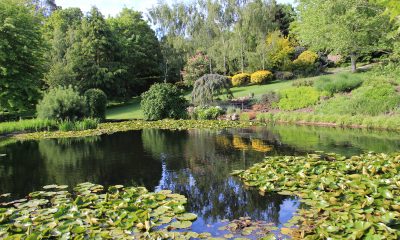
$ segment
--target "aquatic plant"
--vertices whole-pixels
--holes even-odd
[[[283,228],[282,230],[296,239],[300,238],[311,239],[392,239],[396,240],[400,238],[400,155],[393,155],[370,153],[349,158],[334,154],[313,154],[306,156],[292,156],[268,157],[264,162],[256,164],[246,171],[238,170],[232,174],[241,178],[246,186],[257,187],[262,194],[270,192],[277,192],[283,195],[296,195],[308,206],[299,210],[297,214],[291,221],[293,228]]]
[[[90,183],[83,183],[76,186],[73,193],[66,191],[68,186],[49,185],[44,187],[43,191],[30,193],[26,199],[0,204],[0,239],[48,239],[52,238],[73,239],[135,239],[139,238],[156,239],[169,239],[180,236],[181,239],[200,238],[202,234],[181,231],[190,227],[197,216],[191,213],[185,213],[186,198],[182,195],[174,194],[167,190],[156,193],[149,192],[143,187],[134,187],[112,186],[105,190],[103,186]],[[1,195],[5,198],[9,195]]]

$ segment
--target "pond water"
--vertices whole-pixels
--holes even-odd
[[[262,160],[265,156],[282,155],[300,155],[315,151],[335,152],[348,156],[368,151],[383,152],[394,152],[400,150],[400,134],[396,133],[300,126],[279,125],[271,127],[258,127],[245,129],[172,131],[151,129],[78,139],[59,139],[36,141],[13,142],[0,145],[0,193],[11,193],[14,198],[21,198],[30,192],[39,190],[42,186],[50,184],[65,184],[71,186],[87,181],[104,185],[122,184],[128,186],[145,186],[151,191],[166,189],[185,195],[188,199],[187,210],[200,216],[191,229],[197,232],[207,231],[217,235],[222,220],[227,219],[232,220],[247,216],[255,220],[262,220],[280,226],[290,220],[300,203],[294,198],[272,194],[263,197],[255,190],[245,189],[238,179],[231,177],[230,173],[237,169],[245,169]]]

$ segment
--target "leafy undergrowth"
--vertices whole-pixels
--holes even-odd
[[[256,164],[246,171],[240,170],[233,173],[241,178],[247,186],[256,187],[263,193],[268,192],[278,192],[285,195],[297,195],[308,207],[298,210],[297,215],[290,221],[293,226],[288,232],[296,239],[399,239],[400,235],[400,155],[374,154],[371,153],[347,158],[334,154],[313,154],[305,157],[285,156],[267,158],[264,162]]]
[[[59,131],[55,132],[41,132],[17,135],[17,139],[28,140],[55,138],[60,138],[83,137],[107,134],[111,134],[117,132],[122,132],[134,130],[151,129],[167,129],[176,130],[199,129],[214,129],[237,128],[244,128],[254,126],[265,126],[267,123],[255,122],[246,122],[228,121],[206,120],[172,120],[150,121],[130,121],[115,123],[107,123],[99,124],[97,129],[69,132],[63,132]]]

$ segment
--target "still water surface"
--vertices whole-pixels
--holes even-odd
[[[262,160],[265,156],[282,155],[303,155],[309,152],[318,151],[334,152],[349,156],[367,151],[384,152],[394,152],[400,150],[400,134],[387,132],[374,132],[362,130],[350,130],[301,126],[280,126],[262,128],[258,127],[246,129],[173,131],[152,129],[79,139],[60,139],[36,141],[14,142],[0,147],[0,193],[12,193],[14,198],[21,198],[30,192],[39,190],[42,186],[50,184],[66,184],[72,186],[85,181],[106,185],[122,184],[128,186],[145,186],[151,191],[166,189],[185,195],[188,199],[187,210],[200,216],[191,229],[198,232],[207,231],[216,234],[221,221],[225,219],[233,220],[246,215],[256,220],[263,220],[281,226],[291,218],[299,206],[298,200],[290,197],[273,194],[262,196],[256,191],[244,188],[238,179],[231,177],[230,173],[237,169],[245,169]]]

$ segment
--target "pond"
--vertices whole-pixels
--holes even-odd
[[[244,188],[238,179],[230,176],[232,170],[245,169],[262,160],[265,156],[284,155],[303,155],[309,152],[317,151],[334,152],[349,156],[368,151],[383,152],[394,152],[400,150],[400,135],[396,133],[360,130],[325,128],[302,126],[279,125],[268,127],[257,127],[245,129],[173,131],[151,129],[78,139],[55,139],[49,140],[17,142],[0,145],[0,193],[11,193],[14,199],[25,197],[27,193],[39,190],[42,186],[50,184],[65,184],[71,186],[87,181],[104,185],[122,184],[128,186],[144,186],[151,191],[169,189],[188,198],[187,211],[196,213],[199,217],[191,229],[197,232],[207,231],[217,236],[223,219],[232,220],[247,216],[255,220],[261,220],[281,226],[291,219],[300,204],[296,198],[274,194],[262,196],[256,191]]]

